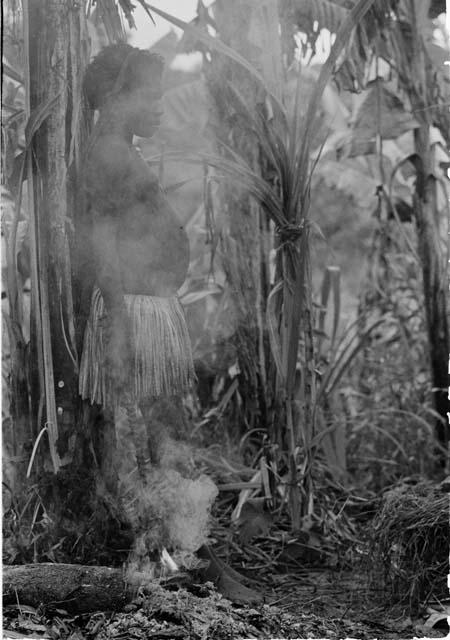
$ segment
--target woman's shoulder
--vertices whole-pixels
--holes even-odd
[[[112,133],[99,136],[94,140],[89,153],[89,162],[112,167],[125,163],[129,163],[131,159],[131,155],[128,143],[120,136]]]

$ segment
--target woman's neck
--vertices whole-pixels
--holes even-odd
[[[114,135],[121,138],[130,146],[132,146],[133,136],[131,128],[127,123],[127,119],[124,114],[118,103],[109,103],[100,110],[98,124],[100,135]]]

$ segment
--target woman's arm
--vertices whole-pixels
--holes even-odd
[[[123,318],[125,311],[124,294],[122,282],[121,268],[117,246],[117,232],[119,221],[115,218],[96,213],[94,219],[92,237],[92,245],[96,254],[96,284],[100,288],[106,309],[109,315],[113,316],[117,315]]]
[[[93,242],[97,252],[97,285],[101,291],[107,315],[105,319],[105,354],[106,358],[105,365],[115,383],[119,387],[125,383],[129,377],[131,364],[131,338],[130,325],[125,305],[120,263],[117,248],[117,219],[97,215],[93,229]]]
[[[129,197],[130,165],[129,159],[130,155],[126,143],[114,136],[107,136],[97,141],[90,154],[88,169],[89,173],[87,184],[88,194],[92,215],[92,229],[91,248],[95,255],[95,281],[102,294],[106,312],[107,353],[108,365],[113,376],[120,382],[125,377],[130,353],[130,335],[125,303],[121,267],[118,250],[118,231],[123,210]]]
[[[130,153],[126,143],[116,135],[105,135],[96,141],[91,151],[88,164],[86,184],[93,225],[91,246],[95,255],[96,275],[96,282],[102,293],[107,311],[112,315],[116,312],[122,315],[124,310],[122,279],[117,247],[120,222],[130,198]]]

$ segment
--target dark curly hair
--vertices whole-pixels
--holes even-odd
[[[92,109],[98,109],[103,105],[107,97],[115,93],[127,92],[144,85],[149,85],[152,81],[160,83],[164,65],[164,59],[157,54],[144,50],[136,48],[124,43],[105,46],[88,66],[85,73],[83,85],[87,102]]]

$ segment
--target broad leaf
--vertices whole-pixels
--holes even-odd
[[[179,150],[184,141],[190,149],[207,146],[207,140],[203,136],[208,125],[209,113],[209,102],[204,80],[198,79],[192,82],[186,83],[165,92],[162,100],[163,108],[163,115],[161,121],[161,126],[158,137],[174,143]]]
[[[307,164],[309,160],[312,126],[316,112],[319,107],[323,92],[332,75],[336,62],[344,49],[355,28],[373,4],[374,0],[359,0],[346,17],[337,34],[329,55],[326,61],[322,67],[314,90],[309,102],[304,124],[304,131],[302,143],[299,155],[298,167],[301,181],[306,185]],[[306,191],[302,195],[302,206],[306,197]]]
[[[403,133],[421,126],[397,95],[387,87],[382,78],[369,83],[367,92],[356,113],[353,125],[353,138],[357,141],[367,141],[374,140],[378,134],[384,139],[394,139],[400,137]]]
[[[373,208],[376,203],[376,189],[379,183],[376,177],[370,175],[365,167],[357,161],[353,160],[339,161],[330,159],[323,161],[320,165],[320,175],[328,186],[336,188],[342,191],[347,195],[353,198],[360,207],[365,210]]]

